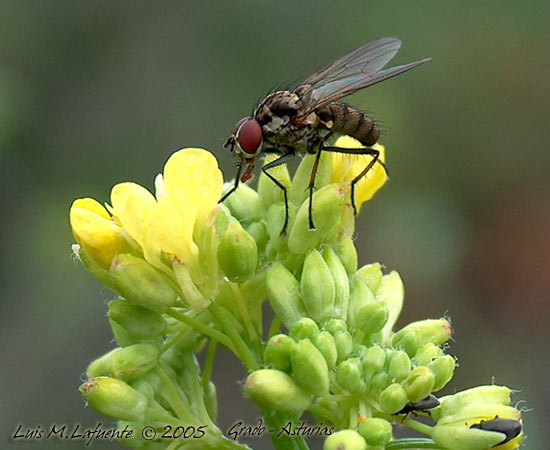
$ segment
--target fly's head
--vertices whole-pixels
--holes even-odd
[[[234,128],[233,133],[224,144],[224,148],[230,146],[230,151],[235,151],[241,159],[241,165],[245,164],[245,168],[240,180],[244,182],[251,178],[251,174],[254,167],[255,158],[260,154],[262,145],[263,137],[262,129],[257,121],[250,117],[245,117],[237,122]]]

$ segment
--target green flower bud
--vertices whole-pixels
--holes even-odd
[[[110,355],[106,363],[107,370],[107,374],[113,377],[128,381],[138,378],[146,373],[158,364],[159,356],[159,350],[157,346],[153,344],[142,343],[132,345],[118,349]]]
[[[411,323],[400,330],[395,334],[392,340],[393,346],[397,348],[403,348],[410,356],[414,356],[420,347],[427,343],[432,343],[436,345],[441,346],[450,339],[452,332],[450,324],[446,319],[429,319]]]
[[[365,384],[363,377],[362,368],[360,360],[357,358],[350,358],[343,361],[338,365],[336,375],[336,381],[340,387],[350,392],[357,392],[365,388]]]
[[[359,278],[354,278],[351,283],[351,292],[348,309],[348,317],[347,321],[350,329],[359,329],[359,326],[357,322],[358,311],[364,306],[370,303],[375,303],[375,296],[365,284]]]
[[[383,412],[390,414],[394,414],[400,411],[407,404],[409,400],[406,391],[399,383],[395,383],[390,385],[381,392],[379,399],[379,404]]]
[[[255,272],[257,261],[257,248],[256,243],[252,237],[248,234],[236,220],[232,220],[229,224],[224,235],[222,237],[219,244],[217,254],[220,267],[230,281],[242,283],[250,278]]]
[[[376,333],[382,329],[387,321],[389,313],[385,305],[382,302],[374,301],[362,306],[357,313],[355,321],[358,330],[360,330],[366,334]]]
[[[293,201],[298,208],[309,196],[309,185],[310,177],[316,155],[310,154],[306,154],[303,158],[298,167],[292,180]],[[321,155],[315,181],[315,189],[318,190],[331,182],[331,171],[332,167],[331,162],[331,155],[324,151]]]
[[[330,247],[326,247],[323,251],[323,257],[329,268],[334,282],[335,290],[335,299],[334,304],[333,317],[339,318],[346,320],[350,295],[350,288],[348,276],[345,268],[337,254]]]
[[[380,286],[382,279],[383,275],[380,263],[373,263],[362,267],[356,272],[356,276],[363,281],[372,292],[375,293],[377,292]]]
[[[275,313],[279,318],[285,327],[290,330],[293,324],[306,315],[301,301],[300,292],[300,286],[298,282],[291,273],[280,262],[276,262],[267,270],[266,277],[266,288],[269,301]]]
[[[369,446],[384,446],[392,440],[393,436],[393,429],[391,423],[384,419],[378,418],[367,418],[361,422],[358,428],[358,431],[365,440]]]
[[[427,366],[435,359],[443,355],[443,350],[432,342],[425,344],[418,349],[413,358],[413,362],[414,362],[416,366]]]
[[[345,331],[339,331],[334,334],[334,339],[337,350],[338,357],[337,360],[341,361],[347,358],[351,353],[353,349],[353,341],[352,336],[349,332]]]
[[[80,393],[91,407],[98,412],[103,415],[116,420],[126,420],[131,421],[144,422],[147,404],[147,400],[145,396],[122,381],[114,378],[106,377],[98,377],[82,384],[79,388]]]
[[[318,323],[322,323],[330,317],[333,311],[335,295],[335,285],[329,268],[317,249],[312,249],[305,258],[300,285],[300,289],[302,300],[306,310],[310,317]]]
[[[272,369],[261,369],[251,373],[248,377],[244,386],[244,393],[250,400],[260,406],[279,411],[300,414],[309,407],[311,400],[311,395],[307,393],[299,387],[291,377],[284,372]]]
[[[387,388],[391,384],[391,379],[387,372],[383,371],[379,371],[373,375],[370,381],[370,391],[374,393],[380,392]]]
[[[399,275],[396,271],[393,271],[389,274],[383,276],[379,287],[376,293],[376,298],[384,302],[388,310],[388,319],[382,330],[382,337],[383,343],[387,341],[391,335],[393,327],[395,324],[398,318],[402,308],[404,296],[404,290],[403,283]]]
[[[463,426],[453,426],[437,424],[434,428],[431,437],[438,446],[453,450],[484,450],[498,445],[506,436],[502,433],[490,432],[475,428],[470,428]]]
[[[204,400],[207,411],[212,421],[216,422],[217,418],[218,411],[217,392],[215,384],[211,381],[209,381],[206,387],[204,394]]]
[[[267,243],[269,239],[265,222],[253,222],[245,228],[248,233],[253,238],[257,245],[258,253],[262,253],[265,249]]]
[[[102,267],[91,258],[87,253],[81,246],[77,244],[72,245],[73,256],[75,256],[95,278],[103,284],[115,291],[117,290],[116,283],[109,272],[109,271]]]
[[[328,242],[334,238],[338,230],[341,211],[344,206],[345,200],[344,190],[338,184],[332,184],[322,188],[313,194],[313,208],[312,217],[316,230],[309,230],[309,200],[305,201],[301,206],[296,216],[296,219],[290,231],[288,242],[288,247],[292,252],[302,254],[324,242]]]
[[[110,268],[110,273],[116,283],[116,290],[131,303],[138,305],[157,312],[164,312],[176,303],[177,299],[177,294],[171,286],[165,274],[150,265],[144,260],[129,254],[119,254],[114,259]]]
[[[358,260],[357,251],[354,243],[351,237],[347,235],[343,234],[338,236],[332,246],[338,256],[343,264],[348,274],[354,274],[357,270]]]
[[[263,215],[262,212],[259,194],[252,188],[245,184],[241,183],[236,191],[224,200],[224,205],[228,208],[231,213],[231,215],[241,223],[247,225],[254,221],[261,220]]]
[[[415,403],[427,397],[432,392],[435,380],[434,374],[426,367],[420,366],[412,370],[404,383],[404,387],[407,393],[408,398],[410,402]]]
[[[281,234],[285,219],[285,206],[284,201],[271,205],[266,214],[266,229],[270,240],[266,248],[266,249],[271,246],[276,252],[288,252],[287,247],[288,240],[286,234]],[[296,213],[295,212],[294,205],[290,202],[288,214],[289,213],[287,230],[291,227],[294,222]]]
[[[264,362],[269,365],[273,366],[273,368],[286,372],[290,372],[291,365],[290,356],[293,348],[296,343],[292,338],[284,334],[278,334],[271,337],[267,343],[264,352]]]
[[[462,391],[449,396],[440,398],[440,407],[438,411],[440,417],[453,415],[461,409],[471,404],[488,404],[511,405],[511,390],[505,386],[489,385],[487,386],[480,386]]]
[[[86,375],[89,380],[96,377],[104,376],[108,375],[107,367],[107,363],[111,355],[120,348],[116,348],[96,359],[89,364],[86,370]]]
[[[291,360],[292,374],[294,379],[299,386],[306,391],[317,396],[321,396],[328,393],[329,385],[329,375],[327,363],[320,351],[313,345],[309,339],[304,339],[295,344],[291,353]]]
[[[261,203],[266,212],[273,204],[284,201],[284,195],[283,190],[264,174],[263,170],[259,178],[257,189]],[[290,201],[292,192],[290,188],[291,186],[290,175],[286,164],[284,164],[268,170],[270,174],[274,177],[283,185],[287,188],[287,192]],[[265,158],[264,165],[274,160],[275,159],[274,155],[269,155]]]
[[[334,335],[339,331],[348,331],[348,329],[347,325],[345,321],[340,319],[330,319],[326,324],[326,330],[333,335]]]
[[[434,392],[438,391],[444,388],[452,378],[456,367],[456,360],[450,355],[444,355],[433,360],[427,367],[433,374],[435,378],[433,389]]]
[[[379,345],[375,345],[368,348],[363,356],[362,360],[363,368],[364,372],[373,375],[380,371],[384,368],[385,360],[385,352]]]
[[[351,430],[342,430],[334,433],[329,436],[325,441],[323,446],[323,450],[367,450],[367,445],[364,439],[360,434],[355,431]]]
[[[130,334],[138,338],[145,339],[157,337],[163,334],[166,328],[166,320],[159,313],[131,303],[124,299],[120,298],[109,302],[108,318],[121,326]]]
[[[331,370],[333,369],[336,363],[338,354],[335,342],[333,336],[327,331],[323,331],[319,333],[312,336],[311,341],[315,346],[321,353],[326,360],[328,369]]]
[[[391,379],[396,382],[400,382],[406,378],[411,371],[411,361],[408,355],[404,352],[395,350],[390,354],[388,361],[388,366],[387,371]]]
[[[290,336],[297,340],[309,338],[319,333],[319,328],[315,321],[308,317],[305,317],[295,322],[290,330]]]
[[[141,342],[143,340],[138,336],[134,335],[130,333],[118,323],[109,318],[109,323],[115,340],[119,346],[123,347]]]
[[[186,305],[197,311],[204,311],[209,306],[210,301],[198,288],[192,278],[189,266],[182,262],[175,257],[172,261],[172,266],[176,280],[183,295],[183,300]]]

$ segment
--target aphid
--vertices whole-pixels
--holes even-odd
[[[393,415],[397,415],[421,412],[428,413],[429,415],[429,410],[439,406],[440,402],[436,396],[431,393],[429,396],[418,402],[414,403],[410,402],[405,405],[401,410]]]
[[[506,438],[495,446],[504,444],[508,442],[516,437],[521,433],[522,429],[522,425],[518,420],[506,419],[498,419],[498,417],[492,420],[488,421],[482,420],[479,424],[475,424],[469,427],[472,428],[477,428],[482,430],[489,431],[497,432],[505,434]]]
[[[385,65],[394,57],[401,45],[401,40],[394,38],[380,38],[364,45],[324,67],[307,78],[294,89],[274,92],[268,95],[255,109],[252,117],[246,117],[238,121],[224,147],[230,146],[231,151],[235,150],[240,159],[234,185],[219,201],[224,200],[236,190],[240,181],[244,182],[251,178],[256,158],[263,153],[276,153],[280,157],[262,167],[263,172],[283,191],[285,204],[285,219],[282,231],[284,233],[288,223],[288,201],[286,187],[270,174],[268,170],[289,161],[296,153],[316,154],[309,182],[309,229],[315,229],[312,217],[312,195],[321,153],[325,151],[359,155],[369,155],[373,157],[361,173],[351,181],[351,203],[356,214],[354,191],[356,183],[379,161],[379,151],[372,148],[380,136],[380,129],[369,116],[346,104],[336,101],[341,98],[407,71],[430,60],[430,58],[382,70]],[[365,147],[350,149],[326,145],[327,140],[335,134],[349,135],[357,140]]]

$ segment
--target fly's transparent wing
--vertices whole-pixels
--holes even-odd
[[[332,63],[304,80],[296,89],[304,89],[304,100],[307,107],[298,113],[299,118],[305,116],[315,109],[367,87],[395,76],[431,60],[430,57],[416,62],[387,69],[381,70],[395,55],[401,46],[401,41],[394,38],[382,38],[366,44],[358,49]]]

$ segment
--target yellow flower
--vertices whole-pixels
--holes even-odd
[[[351,181],[372,161],[373,157],[368,155],[353,155],[338,153],[332,153],[332,182],[341,184],[347,190],[347,194],[350,195],[351,187]],[[356,185],[354,194],[356,207],[359,212],[362,204],[367,201],[384,185],[388,178],[386,172],[381,164],[376,163]],[[345,148],[359,148],[364,147],[360,142],[353,138],[348,136],[342,136],[335,142],[334,146]],[[385,149],[381,144],[376,144],[372,147],[380,152],[379,161],[385,162]]]
[[[77,242],[92,259],[102,267],[106,269],[110,266],[113,259],[117,254],[128,249],[129,245],[124,235],[124,231],[116,221],[112,218],[104,207],[92,198],[84,198],[75,200],[70,209],[70,222],[73,234]]]
[[[113,187],[111,194],[112,214],[117,217],[124,228],[143,249],[145,259],[151,264],[164,270],[167,268],[162,261],[163,254],[171,259],[192,266],[197,265],[198,255],[198,248],[193,238],[196,223],[201,223],[217,204],[222,192],[223,178],[214,156],[206,150],[189,148],[174,153],[165,164],[163,175],[158,175],[155,181],[156,198],[144,188],[134,183],[122,183]]]

